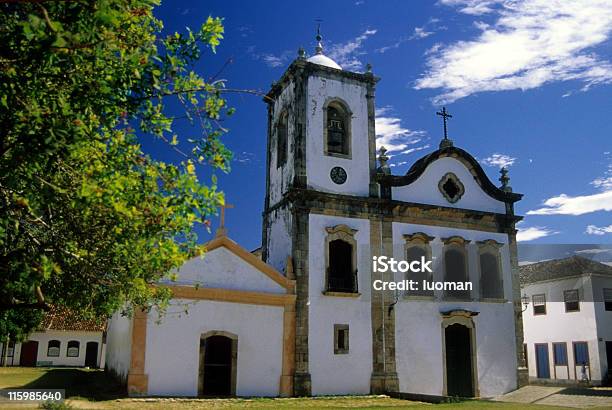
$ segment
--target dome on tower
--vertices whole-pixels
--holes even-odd
[[[317,37],[316,35],[317,45],[315,51],[316,51],[315,55],[309,57],[306,61],[316,64],[336,69],[342,70],[342,67],[334,61],[334,60],[323,54],[322,37],[318,28],[317,30]]]
[[[321,53],[322,54],[316,54],[308,58],[306,61],[316,64],[333,68],[338,69],[342,69],[340,65],[338,65],[335,61]]]

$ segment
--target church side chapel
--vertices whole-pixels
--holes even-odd
[[[438,149],[417,160],[405,175],[392,175],[384,147],[376,150],[375,115],[375,90],[378,80],[369,65],[365,74],[345,70],[323,53],[322,38],[318,33],[315,55],[308,57],[303,49],[266,95],[268,114],[266,195],[264,204],[261,254],[251,253],[229,238],[222,221],[216,237],[208,243],[206,257],[189,260],[178,272],[178,281],[159,284],[170,287],[175,295],[168,315],[158,320],[156,312],[138,312],[132,319],[115,315],[109,323],[106,367],[126,382],[130,395],[207,396],[295,396],[397,392],[433,396],[489,397],[506,393],[526,383],[517,260],[516,223],[522,218],[514,214],[514,204],[523,197],[511,189],[506,169],[501,170],[500,187],[493,184],[476,160],[448,137],[447,120],[452,116],[444,109],[440,110],[445,132]],[[472,282],[472,289],[405,291],[373,290],[374,280],[398,281],[402,280]],[[372,271],[372,256],[384,256],[398,260],[433,260],[433,273],[404,274]]]

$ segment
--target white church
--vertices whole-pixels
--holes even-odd
[[[156,312],[138,312],[131,318],[114,315],[108,326],[106,368],[125,381],[131,395],[180,396],[293,396],[386,393],[429,396],[489,397],[509,392],[526,383],[517,256],[515,203],[523,197],[510,189],[507,174],[502,170],[501,188],[494,185],[471,154],[455,146],[445,134],[438,149],[416,161],[405,175],[392,175],[383,148],[377,158],[375,137],[375,88],[379,79],[369,69],[364,73],[346,71],[324,54],[320,35],[315,55],[308,58],[303,49],[265,97],[268,110],[266,194],[263,215],[262,249],[252,254],[230,239],[222,225],[204,257],[191,259],[178,272],[178,281],[160,284],[171,288],[175,297],[167,315],[159,319]],[[384,256],[402,260],[433,259],[433,276],[410,274],[412,279],[472,282],[473,290],[402,292],[372,290],[374,280],[401,281],[403,274],[372,272],[372,256]]]

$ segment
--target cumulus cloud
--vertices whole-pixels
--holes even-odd
[[[422,130],[411,130],[402,126],[401,119],[393,115],[391,107],[376,108],[375,116],[376,144],[378,150],[382,145],[390,152],[405,151],[411,145],[414,145],[422,141],[426,133]]]
[[[344,43],[334,44],[330,46],[329,50],[324,51],[324,53],[337,62],[344,70],[357,71],[361,70],[363,67],[363,62],[359,60],[361,55],[367,54],[363,50],[363,43],[378,31],[375,29],[368,29],[355,38]]]
[[[510,166],[514,164],[517,159],[504,154],[495,153],[490,156],[481,160],[482,163],[488,166],[500,168]]]
[[[548,199],[543,203],[544,207],[537,209],[528,211],[527,214],[534,215],[551,215],[555,214],[572,215],[580,215],[593,212],[602,211],[612,211],[612,163],[607,169],[604,176],[595,179],[590,183],[602,192],[589,195],[575,196],[571,196],[563,194]]]
[[[602,211],[612,211],[612,190],[591,195],[575,196],[570,196],[563,194],[548,199],[543,203],[544,207],[537,209],[528,211],[527,215],[552,215],[556,214],[567,215],[581,215],[593,212]]]
[[[536,88],[554,81],[578,80],[583,82],[583,91],[594,85],[612,83],[612,63],[596,54],[595,48],[608,41],[612,32],[612,2],[608,0],[571,1],[560,0],[441,0],[443,4],[458,7],[460,12],[479,16],[485,14],[494,20],[491,25],[479,23],[475,26],[480,32],[475,39],[456,42],[428,53],[426,73],[415,83],[415,89],[441,89],[442,93],[433,99],[436,104],[447,103],[480,92]]]
[[[523,227],[521,222],[517,226],[518,231],[517,236],[517,241],[522,242],[529,241],[548,236],[553,235],[559,233],[546,227],[537,226],[531,227]]]
[[[592,235],[596,235],[601,236],[610,233],[612,233],[612,225],[605,226],[601,227],[598,227],[594,225],[588,225],[586,229],[585,233]]]

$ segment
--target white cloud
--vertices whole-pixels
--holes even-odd
[[[587,249],[576,251],[574,252],[577,254],[586,254],[595,255],[603,253],[607,253],[612,252],[612,249],[592,248],[591,249]]]
[[[572,1],[561,0],[442,0],[443,4],[460,7],[459,12],[475,15],[489,14],[496,20],[489,26],[478,24],[480,33],[474,40],[460,41],[429,53],[426,72],[415,84],[415,89],[442,89],[442,93],[433,99],[436,104],[451,102],[478,92],[536,88],[553,81],[581,80],[584,84],[582,90],[586,90],[593,85],[612,83],[612,63],[595,54],[594,48],[609,40],[612,29],[612,2],[608,0]]]
[[[598,227],[594,225],[588,225],[586,229],[585,233],[592,235],[597,235],[599,236],[604,235],[608,233],[612,233],[612,225],[605,226],[601,227]]]
[[[548,228],[539,226],[522,228],[520,223],[517,227],[518,231],[517,236],[517,241],[520,242],[529,241],[548,236],[553,235],[559,233]]]
[[[427,145],[411,148],[401,152],[401,154],[408,154],[419,151],[424,150],[430,148],[430,146],[429,144],[425,144]]]
[[[488,166],[501,168],[510,166],[514,164],[517,159],[504,154],[495,153],[490,156],[481,160],[482,163]]]
[[[608,191],[612,190],[612,164],[609,164],[607,169],[603,176],[595,179],[590,183],[595,187],[604,191]]]
[[[375,115],[376,145],[378,150],[382,145],[390,152],[394,152],[406,150],[408,146],[416,144],[422,140],[426,133],[421,130],[411,130],[402,126],[400,118],[393,116],[391,107],[386,107],[376,109]]]
[[[425,27],[417,27],[414,29],[414,33],[411,38],[412,39],[422,39],[428,37],[435,33],[432,31],[427,31],[426,32]]]
[[[254,60],[258,60],[262,61],[269,67],[273,68],[282,67],[288,64],[294,54],[292,51],[288,50],[283,51],[279,54],[265,53],[261,53],[257,51],[255,46],[249,46],[246,51]]]
[[[356,38],[344,43],[331,45],[328,51],[324,51],[327,55],[338,63],[344,70],[357,71],[363,69],[363,63],[359,60],[359,56],[363,55],[366,53],[362,50],[363,42],[376,33],[377,29],[368,29]]]
[[[563,194],[548,199],[542,204],[546,207],[528,211],[527,215],[552,215],[556,214],[569,215],[580,215],[593,212],[602,211],[612,211],[612,190],[591,195],[576,196],[574,197]]]

